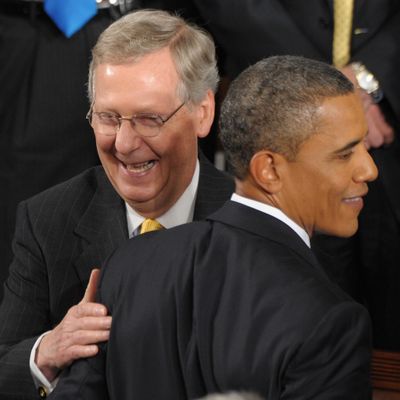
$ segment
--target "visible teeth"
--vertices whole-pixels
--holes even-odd
[[[127,170],[134,172],[144,172],[152,168],[155,163],[155,161],[148,161],[143,163],[137,164],[129,164],[126,166]]]
[[[358,201],[362,198],[358,197],[354,197],[350,198],[346,198],[345,201],[348,202],[353,202]]]

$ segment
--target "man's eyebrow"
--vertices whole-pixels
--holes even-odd
[[[348,150],[354,147],[362,141],[362,139],[357,139],[359,140],[355,140],[336,150],[332,153],[337,154],[338,154]]]

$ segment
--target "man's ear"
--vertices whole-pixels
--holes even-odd
[[[197,112],[197,135],[200,139],[206,137],[209,133],[214,119],[215,109],[215,100],[214,93],[210,90],[208,90],[206,95],[199,105],[196,106]]]
[[[282,178],[283,167],[287,161],[282,155],[268,150],[263,150],[254,154],[250,162],[250,173],[255,182],[265,191],[271,194],[276,194],[281,190],[283,181]]]

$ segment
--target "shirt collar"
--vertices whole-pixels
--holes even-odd
[[[199,162],[197,159],[195,170],[192,179],[190,183],[181,196],[171,208],[165,213],[157,218],[157,221],[167,229],[179,225],[189,222],[193,220],[195,202],[199,180],[199,173],[200,167]],[[125,202],[127,223],[128,227],[129,237],[132,237],[134,231],[141,225],[145,218],[136,212],[130,205]]]
[[[281,210],[277,208],[258,201],[241,196],[235,193],[232,193],[231,200],[242,204],[272,216],[278,219],[287,225],[296,232],[309,248],[311,248],[310,242],[310,238],[305,230],[301,227],[295,222],[287,216]]]

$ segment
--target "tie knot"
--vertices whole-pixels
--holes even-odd
[[[164,228],[157,220],[153,219],[145,219],[141,225],[140,234],[152,231],[164,229]]]

